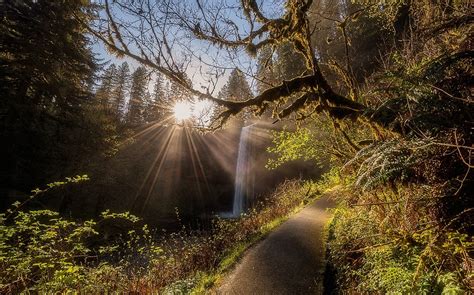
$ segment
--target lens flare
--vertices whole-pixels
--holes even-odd
[[[181,101],[179,102],[178,102],[174,105],[173,110],[174,116],[177,121],[182,122],[186,120],[191,118],[193,114],[193,108],[191,103],[186,101]]]
[[[204,126],[208,126],[210,123],[214,108],[213,103],[207,100],[196,100],[192,101],[181,101],[177,102],[173,107],[173,116],[177,122],[182,123],[188,120],[197,126],[203,127]]]

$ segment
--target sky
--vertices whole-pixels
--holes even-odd
[[[93,43],[92,50],[101,63],[106,63],[105,69],[109,64],[115,63],[113,64],[119,65],[123,63],[123,62],[127,62],[132,72],[142,64],[131,58],[126,56],[119,58],[108,52],[104,45],[101,41],[98,40]],[[188,70],[187,73],[189,76],[193,77],[193,84],[196,85],[203,84],[203,85],[208,83],[199,75],[195,75],[195,71],[198,66],[199,65],[195,65]],[[216,87],[216,92],[218,92],[225,84],[228,78],[230,71],[227,71],[222,78],[218,80],[218,83]],[[153,84],[155,80],[153,74],[149,86],[150,92],[153,88]]]
[[[194,58],[190,64],[186,72],[193,82],[194,87],[198,89],[209,86],[205,76],[201,74],[213,69],[204,63],[207,63],[213,63],[210,58],[217,57],[221,66],[229,68],[218,80],[213,93],[216,97],[219,91],[226,82],[231,69],[237,67],[246,72],[256,72],[256,67],[255,60],[251,59],[243,49],[227,56],[224,51],[211,47],[205,42],[199,41],[195,41],[190,45],[194,46],[193,51],[203,59],[203,64],[198,58]],[[101,42],[97,40],[93,46],[93,51],[102,63],[108,61],[111,63],[120,64],[125,61],[129,64],[131,71],[135,70],[140,64],[131,58],[125,57],[119,59],[109,53]],[[227,6],[236,8],[229,11],[227,15],[236,23],[240,30],[244,32],[249,30],[248,24],[243,19],[242,15],[239,15],[237,8],[241,5],[239,0],[203,0],[204,5],[211,5],[219,4],[223,1],[225,1]],[[281,6],[284,0],[260,0],[260,7],[268,16],[273,17],[277,15],[277,13],[282,11]],[[195,5],[195,0],[181,0],[184,2],[177,2],[179,10],[179,5],[185,3],[183,7]],[[116,16],[123,17],[128,21],[128,16],[118,11]],[[251,86],[255,86],[255,81],[248,79]],[[205,49],[209,49],[208,53],[200,55]],[[153,76],[151,81],[154,81]]]

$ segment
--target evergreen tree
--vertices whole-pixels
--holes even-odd
[[[104,109],[110,109],[111,105],[110,103],[112,99],[111,94],[112,90],[116,88],[115,81],[116,81],[117,71],[115,64],[111,64],[104,72],[101,77],[101,82],[96,92],[96,98],[98,101],[100,106]]]
[[[166,91],[164,83],[163,75],[161,73],[157,73],[153,90],[152,94],[148,93],[148,97],[145,109],[144,115],[144,119],[146,123],[162,120],[164,117],[163,105],[164,106],[166,102]]]
[[[151,91],[146,90],[144,95],[143,104],[142,118],[144,124],[156,121],[157,116],[153,113],[155,105],[152,93],[149,92]]]
[[[221,91],[222,97],[228,100],[241,101],[247,100],[253,96],[251,89],[243,73],[236,67],[230,74],[228,81],[223,87]]]
[[[111,97],[111,109],[114,112],[119,122],[123,117],[123,112],[125,105],[126,101],[127,93],[130,86],[130,70],[127,62],[123,62],[121,66],[118,67],[117,72],[114,83],[114,88]]]
[[[88,21],[91,16],[88,1],[72,0],[68,1],[24,0],[22,1],[6,1],[2,6],[2,20],[0,24],[0,91],[2,98],[0,102],[0,143],[1,141],[0,161],[2,167],[0,187],[8,187],[20,190],[27,190],[58,178],[57,171],[67,175],[86,153],[92,150],[94,130],[87,130],[92,123],[86,119],[85,109],[93,101],[89,86],[95,78],[94,73],[97,66],[82,24]]]
[[[274,68],[274,64],[273,51],[270,46],[265,46],[260,52],[258,56],[257,63],[257,89],[258,93],[261,93],[272,86],[277,84],[277,74]]]
[[[275,46],[275,52],[273,52],[273,48],[268,46],[262,49],[257,59],[257,89],[258,93],[262,93],[263,91],[279,84],[284,80],[289,80],[298,76],[304,73],[306,69],[306,66],[303,57],[298,53],[296,51],[291,43],[287,42]],[[262,115],[263,118],[272,118],[271,109],[267,109]]]
[[[165,93],[166,89],[165,88],[163,75],[161,73],[157,73],[155,80],[155,82],[153,92],[153,100],[156,102],[158,102],[165,99]]]
[[[140,66],[133,72],[131,85],[129,106],[127,116],[127,122],[131,127],[138,126],[144,123],[143,113],[144,113],[146,95],[148,91],[147,90],[148,81],[147,78],[147,72],[146,67]]]
[[[224,85],[219,94],[219,97],[223,99],[237,101],[243,101],[252,98],[253,94],[251,89],[243,73],[236,67],[230,74],[229,79],[225,85]],[[247,111],[237,116],[242,120],[246,120],[250,118],[250,112]]]
[[[291,43],[287,42],[278,46],[276,50],[276,60],[273,66],[276,73],[274,74],[279,82],[297,77],[304,73],[306,71],[306,67],[304,59],[301,54],[296,51]]]
[[[257,91],[260,93],[284,80],[288,80],[296,77],[302,74],[307,69],[303,58],[299,53],[298,54],[291,43],[287,42],[276,46],[275,53],[274,53],[272,48],[268,46],[262,49],[257,60],[257,77],[258,81],[257,86]]]

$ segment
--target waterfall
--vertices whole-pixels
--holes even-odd
[[[242,128],[239,141],[238,153],[236,169],[234,194],[232,214],[233,217],[239,217],[244,210],[244,204],[246,193],[246,187],[248,182],[249,172],[249,160],[250,154],[249,143],[249,139],[251,128],[254,124],[247,126]]]

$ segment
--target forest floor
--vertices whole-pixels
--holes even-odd
[[[327,195],[309,205],[286,221],[266,238],[248,250],[243,256],[241,260],[220,283],[212,293],[224,294],[322,294],[325,263],[324,229],[330,215],[325,209],[335,206],[331,198]]]

